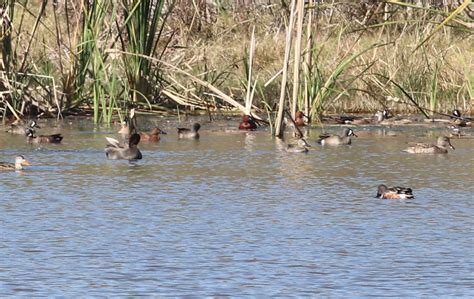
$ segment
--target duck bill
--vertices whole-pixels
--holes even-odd
[[[162,134],[166,135],[168,133],[164,131],[161,131],[160,134]]]
[[[21,165],[26,166],[27,166],[31,165],[29,161],[25,160],[21,163]]]
[[[354,133],[352,133],[353,136],[357,137],[359,136]]]
[[[452,150],[455,150],[454,145],[453,147],[450,143],[449,145]]]

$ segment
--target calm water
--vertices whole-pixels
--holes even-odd
[[[62,123],[56,128],[46,126],[42,133],[61,132],[66,136],[62,145],[27,145],[23,138],[0,133],[0,161],[13,161],[15,154],[24,154],[33,165],[21,172],[0,172],[0,296],[137,296],[141,295],[190,296],[326,296],[341,297],[364,296],[474,296],[474,139],[453,139],[455,151],[439,156],[417,156],[401,152],[408,141],[433,141],[444,130],[412,127],[400,128],[390,133],[379,128],[355,129],[360,135],[350,147],[320,147],[315,142],[321,128],[310,129],[308,140],[313,146],[308,154],[289,154],[282,150],[285,145],[271,139],[266,131],[247,133],[227,132],[223,126],[215,128],[204,122],[200,141],[178,141],[174,124],[160,119],[159,124],[168,132],[158,144],[140,143],[144,159],[135,164],[106,160],[103,150],[106,136],[113,136],[117,128],[93,129],[88,122]],[[417,199],[411,201],[375,200],[376,186],[381,183],[411,186]],[[341,128],[325,128],[331,132],[339,132]]]

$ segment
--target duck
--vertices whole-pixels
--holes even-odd
[[[452,150],[456,150],[455,149],[450,142],[450,138],[446,136],[440,136],[437,140],[437,145],[425,143],[417,143],[412,146],[411,146],[404,150],[406,152],[413,154],[447,154],[448,152],[448,147],[452,149]]]
[[[306,153],[308,152],[308,148],[306,147],[311,147],[306,141],[305,139],[301,138],[299,139],[298,139],[297,143],[289,144],[287,146],[286,151],[292,153]]]
[[[0,170],[4,171],[13,170],[21,170],[24,168],[21,166],[27,166],[31,164],[22,156],[20,155],[15,158],[15,163],[4,162],[0,162]]]
[[[378,110],[375,114],[375,120],[378,124],[379,123],[390,118],[392,116],[388,110],[384,109],[385,110]]]
[[[394,187],[388,187],[384,184],[380,184],[377,189],[377,193],[376,198],[385,199],[414,199],[414,196],[411,188],[401,187],[398,186]]]
[[[243,115],[242,120],[239,125],[239,130],[245,130],[252,131],[257,129],[257,125],[254,118],[252,116],[248,115]]]
[[[320,135],[320,139],[317,141],[322,145],[350,145],[351,143],[351,136],[359,137],[353,132],[353,130],[349,128],[345,128],[341,136],[337,135],[327,135],[329,134]]]
[[[121,125],[121,129],[117,132],[120,134],[128,136],[130,135],[130,129],[129,120],[128,116],[125,116],[124,120]]]
[[[140,141],[140,134],[135,133],[130,136],[127,144],[121,145],[119,141],[113,138],[105,137],[108,143],[105,149],[107,159],[116,160],[137,160],[142,159],[142,155],[140,151],[137,146]]]
[[[61,134],[42,135],[36,136],[34,135],[34,131],[30,128],[27,135],[27,142],[30,143],[54,143],[58,144],[62,141],[63,137]]]
[[[6,132],[10,133],[11,134],[22,135],[27,136],[30,130],[34,132],[35,132],[35,128],[40,128],[35,120],[31,120],[28,125],[28,126],[25,127],[20,125],[14,124],[10,125],[10,127]]]
[[[178,132],[178,138],[181,139],[199,139],[200,136],[198,132],[200,128],[201,127],[199,123],[194,123],[192,129],[186,128],[177,128]]]
[[[150,133],[146,133],[142,132],[140,133],[141,141],[143,141],[158,142],[160,139],[160,134],[167,134],[167,133],[163,131],[158,127],[154,127],[151,131]]]
[[[471,119],[463,117],[459,109],[454,109],[451,117],[450,124],[455,125],[461,127],[471,126],[472,124],[472,123]]]
[[[375,122],[380,125],[389,125],[387,126],[394,125],[404,125],[412,123],[412,120],[407,118],[398,117],[394,117],[388,110],[385,109],[381,111],[377,111],[375,115]]]
[[[121,129],[117,132],[120,134],[128,137],[132,134],[137,133],[137,123],[135,113],[135,108],[131,108],[129,112],[129,116],[125,116]]]
[[[305,126],[306,126],[306,124],[309,120],[309,118],[301,111],[297,111],[295,115],[295,122],[296,126],[300,127]]]

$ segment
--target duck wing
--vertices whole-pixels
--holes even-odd
[[[398,194],[412,194],[412,190],[413,189],[404,187],[396,186],[391,188],[390,189],[390,190],[396,192]]]
[[[61,134],[51,134],[53,135],[48,135],[45,136],[43,135],[38,136],[41,137],[47,138],[50,142],[55,143],[60,143],[62,141],[63,137]]]
[[[11,163],[7,162],[0,162],[0,170],[10,170],[15,169],[15,165]]]
[[[179,133],[183,133],[192,131],[188,128],[177,128],[178,132]]]
[[[106,146],[108,147],[119,148],[123,148],[123,147],[117,139],[109,137],[105,137],[108,143]]]
[[[433,144],[425,143],[409,143],[409,145],[420,148],[430,148],[434,146]]]

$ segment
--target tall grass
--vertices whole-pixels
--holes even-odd
[[[406,113],[424,110],[450,111],[455,106],[465,111],[470,108],[473,95],[473,70],[474,59],[472,22],[467,14],[471,1],[465,0],[458,6],[440,8],[414,5],[412,1],[310,1],[304,13],[295,16],[291,6],[301,8],[302,1],[271,1],[271,5],[258,5],[263,1],[255,1],[244,10],[233,1],[208,1],[178,0],[178,11],[174,11],[174,1],[155,0],[87,1],[61,1],[55,6],[50,2],[35,3],[11,1],[3,2],[1,46],[0,92],[3,97],[0,107],[9,114],[19,116],[44,112],[52,115],[77,109],[92,110],[95,123],[111,121],[116,112],[120,113],[131,104],[149,108],[173,108],[177,105],[209,110],[232,106],[246,113],[268,111],[276,130],[280,126],[284,110],[303,110],[315,120],[320,114],[350,112],[369,112],[383,108]],[[247,51],[252,27],[255,27],[255,44],[251,62],[242,68],[242,61],[247,60]],[[284,30],[291,24],[297,23],[296,30]]]
[[[124,67],[128,80],[131,102],[144,102],[150,103],[150,98],[160,92],[160,86],[164,80],[159,64],[153,64],[147,57],[155,57],[161,59],[171,38],[167,37],[163,43],[164,35],[164,26],[174,4],[174,0],[169,4],[168,11],[164,13],[164,0],[153,1],[149,0],[122,0],[124,23],[125,30],[119,27],[119,35],[123,51],[133,54],[140,54],[138,55],[123,55],[123,61]],[[161,42],[162,48],[159,48]]]

